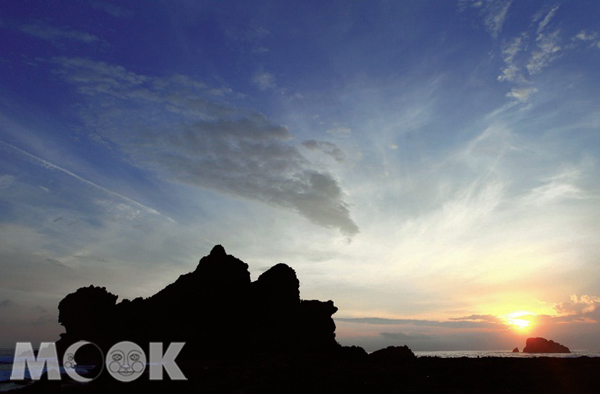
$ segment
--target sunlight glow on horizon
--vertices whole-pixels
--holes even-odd
[[[525,331],[532,328],[532,322],[529,318],[537,316],[537,314],[531,312],[525,311],[519,311],[508,314],[502,317],[510,327],[510,328],[515,329],[521,331]]]

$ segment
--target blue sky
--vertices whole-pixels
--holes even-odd
[[[333,299],[339,308],[336,318],[339,342],[374,348],[404,343],[416,350],[489,349],[520,347],[528,335],[546,336],[574,348],[599,350],[600,288],[599,220],[600,6],[591,1],[513,1],[509,0],[399,1],[268,2],[150,1],[6,1],[0,4],[0,310],[1,344],[8,346],[17,341],[55,340],[60,332],[56,307],[65,294],[93,283],[125,298],[151,295],[187,271],[217,243],[249,264],[253,280],[274,263],[286,262],[297,270],[304,299]],[[530,321],[529,327],[518,329],[514,316]]]

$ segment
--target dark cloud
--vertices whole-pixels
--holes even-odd
[[[479,331],[471,330],[467,331],[457,330],[452,332],[429,334],[425,334],[417,332],[382,332],[378,335],[361,337],[340,338],[340,342],[344,345],[358,345],[363,347],[368,351],[374,351],[392,345],[407,345],[412,350],[416,352],[421,351],[461,351],[491,349],[504,349],[508,351],[516,346],[521,346],[521,343],[515,342],[515,338],[504,330],[485,330]]]
[[[477,321],[453,319],[446,321],[429,320],[409,319],[398,319],[376,318],[337,318],[334,320],[339,321],[377,325],[403,325],[424,326],[437,327],[460,328],[497,328],[499,323],[488,321]]]
[[[55,325],[57,320],[57,316],[53,314],[43,314],[45,315],[40,315],[28,322],[30,325],[35,326],[44,326]]]
[[[431,336],[417,333],[415,334],[408,334],[401,332],[383,332],[379,334],[386,339],[397,341],[410,341],[414,340],[425,341],[431,340],[433,338]]]
[[[66,269],[71,270],[71,269],[72,268],[67,265],[56,259],[50,258],[46,258],[44,261],[49,264],[52,268]]]
[[[337,228],[343,235],[352,236],[358,233],[358,228],[351,218],[345,195],[338,181],[332,174],[310,162],[290,142],[293,136],[286,127],[275,123],[262,114],[231,106],[221,95],[215,96],[211,87],[182,75],[169,78],[152,78],[131,72],[122,67],[78,58],[59,58],[54,61],[61,66],[56,72],[75,86],[86,98],[86,108],[81,112],[87,127],[93,130],[95,140],[101,139],[107,144],[116,146],[126,153],[133,165],[154,170],[166,180],[211,189],[293,210],[316,224],[328,228]],[[318,141],[307,144],[341,161],[342,153],[334,144]]]
[[[345,155],[343,151],[336,145],[330,142],[311,139],[303,142],[302,146],[310,150],[316,151],[320,151],[332,157],[335,161],[341,162],[345,161]]]
[[[472,321],[487,322],[497,324],[503,324],[503,323],[502,319],[498,318],[497,316],[491,315],[485,315],[473,314],[475,315],[471,315],[457,318],[451,318],[448,320],[457,321]]]
[[[11,300],[7,299],[0,301],[0,308],[5,308],[9,307],[14,304]]]

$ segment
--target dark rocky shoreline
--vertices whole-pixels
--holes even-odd
[[[271,355],[227,360],[190,360],[178,362],[188,381],[149,381],[146,375],[131,383],[118,382],[105,373],[91,383],[83,384],[64,381],[58,382],[41,381],[17,391],[22,394],[35,393],[172,393],[406,393],[575,393],[579,394],[596,393],[600,392],[600,358],[561,358],[545,357],[521,359],[509,358],[447,358],[423,357],[390,363],[374,362],[368,359],[360,360],[350,360],[317,355]]]

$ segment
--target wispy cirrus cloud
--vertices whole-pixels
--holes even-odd
[[[539,90],[533,86],[532,78],[541,72],[564,54],[566,48],[563,42],[560,29],[551,30],[551,23],[560,7],[556,6],[548,10],[541,11],[532,16],[532,22],[535,26],[535,30],[523,32],[502,44],[501,55],[504,63],[497,81],[510,83],[517,86],[505,95],[507,97],[523,103],[529,101],[532,94]],[[582,37],[588,39],[587,35],[583,34]]]
[[[506,97],[512,98],[517,100],[521,102],[527,102],[530,97],[530,96],[538,91],[538,89],[533,87],[530,87],[526,88],[513,88],[510,92],[506,94]]]
[[[524,32],[523,34],[513,38],[513,39],[502,45],[502,56],[505,66],[501,71],[501,73],[498,77],[498,81],[504,81],[520,83],[527,82],[517,62],[517,56],[522,52],[526,50],[527,45],[526,42],[527,36]]]
[[[352,236],[358,233],[358,227],[351,218],[345,194],[338,180],[329,172],[312,163],[290,142],[293,136],[287,127],[275,123],[262,114],[232,106],[221,97],[211,94],[212,88],[184,76],[157,78],[137,74],[122,67],[80,58],[59,58],[54,61],[60,66],[56,72],[75,87],[93,105],[91,110],[82,111],[87,126],[100,138],[118,146],[137,167],[155,171],[163,179],[227,193],[295,211],[317,225],[339,229],[342,234]],[[308,149],[315,148],[340,159],[341,151],[328,142],[308,142]]]
[[[253,83],[261,90],[273,89],[277,87],[275,80],[275,76],[271,73],[267,72],[258,72],[253,78]]]
[[[5,189],[10,187],[13,183],[16,178],[15,176],[7,174],[2,174],[4,175],[0,175],[0,189]]]
[[[459,3],[459,9],[464,10],[468,7],[479,9],[484,21],[485,28],[491,36],[495,38],[498,37],[502,30],[503,25],[508,13],[510,7],[512,3],[512,0],[461,0]]]
[[[532,22],[537,22],[536,36],[535,41],[536,49],[532,50],[529,60],[526,65],[526,69],[530,75],[538,74],[541,70],[545,68],[562,55],[563,48],[559,28],[549,32],[548,28],[559,7],[555,6],[546,13],[540,12],[533,16]]]
[[[40,22],[36,22],[34,23],[26,24],[19,27],[19,30],[28,35],[41,39],[55,43],[55,44],[63,40],[77,41],[87,43],[95,43],[101,41],[98,37],[92,34],[85,32],[71,29],[63,27],[59,28]]]
[[[588,198],[585,192],[578,185],[581,175],[579,169],[571,168],[561,169],[556,175],[541,179],[542,185],[533,188],[523,201],[535,204],[542,204],[564,200],[575,200]]]
[[[334,127],[326,130],[327,134],[328,134],[339,137],[347,137],[351,135],[352,134],[352,130],[350,128],[346,127]]]
[[[588,43],[590,47],[600,49],[600,38],[599,40],[600,35],[597,32],[593,31],[586,30],[582,30],[572,38],[572,40],[582,42]]]
[[[593,41],[597,39],[598,39],[598,33],[593,31],[583,30],[577,34],[574,38],[575,39],[583,41]]]
[[[93,1],[90,5],[94,8],[104,12],[114,17],[119,18],[126,18],[131,16],[132,12],[126,9],[119,6],[101,1]]]
[[[536,39],[537,50],[533,51],[526,67],[530,75],[534,75],[539,73],[562,55],[562,47],[560,33],[559,29],[549,33],[540,33]]]
[[[559,8],[559,6],[554,6],[553,8],[544,15],[543,13],[539,13],[534,16],[534,22],[540,19],[542,20],[538,23],[537,32],[539,35],[545,29],[555,15],[556,12]]]
[[[513,0],[497,1],[487,1],[484,7],[484,12],[486,13],[485,20],[486,27],[488,31],[493,37],[497,37],[500,33],[509,9]]]

